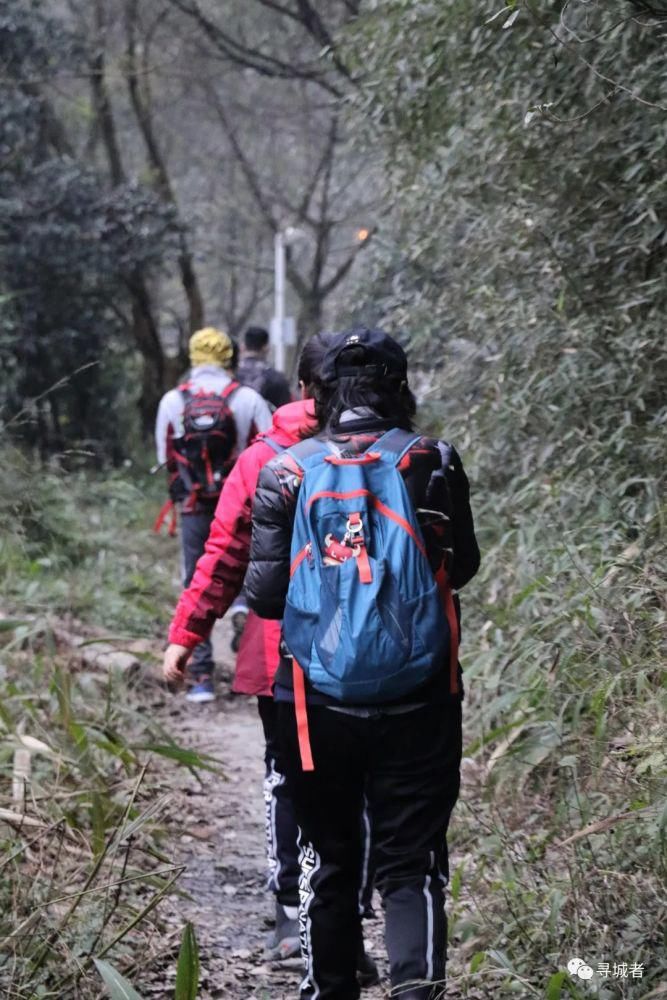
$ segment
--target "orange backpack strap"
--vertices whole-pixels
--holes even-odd
[[[159,512],[155,521],[153,528],[155,533],[159,533],[163,524],[169,515],[171,515],[168,527],[168,534],[173,537],[176,533],[177,517],[176,508],[173,500],[168,499]]]
[[[450,694],[460,694],[458,679],[458,658],[460,638],[458,618],[456,612],[452,590],[443,564],[435,574],[440,592],[446,618],[448,623],[450,635]]]
[[[302,669],[295,659],[293,659],[293,684],[295,707],[298,741],[302,767],[302,771],[315,771],[310,741],[305,688],[305,677]]]

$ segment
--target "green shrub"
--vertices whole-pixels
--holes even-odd
[[[457,444],[470,476],[483,561],[480,573],[463,594],[463,661],[467,692],[467,783],[451,829],[454,860],[451,976],[465,989],[477,986],[488,996],[590,996],[591,987],[566,973],[567,961],[644,963],[643,976],[594,979],[598,998],[643,997],[662,980],[665,916],[660,889],[666,869],[665,711],[665,436],[667,405],[665,173],[661,166],[667,130],[660,15],[630,18],[625,3],[476,5],[422,0],[369,0],[342,42],[351,65],[363,70],[353,102],[387,149],[386,212],[367,254],[354,314],[409,337],[424,424]]]
[[[173,580],[179,567],[175,541],[152,534],[152,523],[162,503],[164,484],[135,472],[133,480],[127,474],[84,471],[65,474],[55,465],[44,467],[16,449],[5,446],[0,453],[0,460],[6,473],[0,485],[0,604],[26,612],[74,615],[103,629],[154,634],[164,623],[164,608],[174,600]]]

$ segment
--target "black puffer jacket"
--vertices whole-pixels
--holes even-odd
[[[409,451],[399,467],[420,521],[431,565],[434,571],[446,561],[449,579],[453,588],[459,590],[476,574],[480,560],[469,499],[469,484],[459,456],[451,446],[423,436]],[[290,574],[290,555],[292,528],[300,482],[298,470],[287,453],[272,460],[261,471],[253,507],[250,561],[244,586],[249,606],[261,617],[279,620],[283,615]],[[360,454],[392,426],[388,421],[370,415],[345,422],[344,431],[338,427],[330,439],[341,449],[344,457]],[[277,685],[291,686],[289,672],[281,668],[276,679]],[[443,521],[433,516],[434,511],[446,514],[449,520]],[[449,665],[443,663],[443,677]]]

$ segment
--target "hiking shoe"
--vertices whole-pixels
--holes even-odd
[[[366,951],[362,942],[357,958],[357,979],[361,989],[365,989],[380,983],[380,975],[376,963]]]
[[[215,693],[212,678],[208,677],[202,677],[193,683],[189,688],[186,694],[186,700],[193,703],[203,703],[210,702],[215,700]]]
[[[267,944],[268,957],[275,961],[282,961],[300,955],[300,949],[299,928],[297,916],[297,907],[285,907],[276,901],[275,929],[268,939]]]
[[[248,614],[248,608],[240,607],[232,613],[231,621],[233,633],[230,643],[230,647],[233,653],[238,653],[242,636],[244,631]]]

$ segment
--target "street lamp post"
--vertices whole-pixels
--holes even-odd
[[[271,321],[271,341],[274,351],[274,366],[284,373],[286,365],[286,346],[296,344],[296,330],[294,318],[286,316],[286,248],[307,237],[307,232],[295,226],[287,226],[276,231],[274,238],[274,315]],[[363,246],[376,231],[362,227],[356,231],[356,241]]]
[[[281,230],[277,230],[274,239],[275,301],[274,308],[274,364],[279,371],[284,372],[285,368],[285,340],[284,336],[285,318],[285,233]]]
[[[271,322],[271,339],[274,349],[274,366],[281,371],[285,371],[285,346],[296,344],[296,335],[294,318],[286,316],[286,287],[285,283],[286,269],[286,248],[293,244],[306,235],[302,230],[295,227],[290,226],[276,232],[274,239],[274,315]]]

